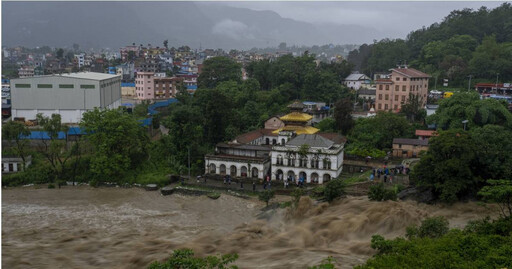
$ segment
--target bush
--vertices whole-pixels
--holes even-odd
[[[270,200],[274,198],[275,194],[276,193],[272,190],[266,190],[264,191],[259,193],[258,196],[259,200],[266,202],[266,206],[268,206]]]
[[[166,261],[162,263],[156,262],[152,263],[147,269],[173,269],[177,268],[198,269],[214,269],[235,268],[239,268],[236,266],[228,266],[228,264],[232,263],[238,259],[238,254],[228,254],[220,256],[209,256],[202,258],[194,257],[194,252],[190,249],[179,249],[174,251],[170,258]]]
[[[327,201],[330,202],[334,201],[335,199],[340,197],[345,193],[345,189],[346,185],[345,184],[342,180],[338,179],[336,179],[329,181],[326,185],[324,191],[324,196]]]
[[[207,198],[208,197],[215,200],[219,198],[221,195],[222,194],[214,192],[212,193],[207,194]]]
[[[316,198],[323,197],[325,189],[325,186],[317,186],[313,188],[311,192],[312,192],[312,196]]]
[[[48,189],[55,189],[55,185],[53,184],[49,184],[48,187]]]
[[[387,189],[385,188],[384,184],[380,183],[379,184],[370,186],[369,190],[368,195],[369,200],[376,201],[382,201],[391,200],[396,201],[397,199],[397,194],[395,190]]]
[[[301,188],[296,188],[291,194],[293,198],[293,203],[296,207],[297,206],[299,202],[301,197],[305,194],[304,190]]]
[[[442,216],[437,216],[439,217],[435,217],[427,218],[422,221],[421,225],[418,230],[418,236],[420,237],[424,237],[437,238],[442,236],[448,232],[449,228],[448,226],[449,224],[448,220],[446,220],[446,218]]]
[[[323,260],[322,261],[320,265],[314,266],[312,267],[308,267],[308,269],[333,269],[335,268],[335,264],[334,264],[336,260],[331,256],[329,256],[329,257]]]
[[[25,171],[11,174],[3,175],[2,178],[2,185],[10,187],[20,186],[30,184],[43,184],[51,182],[53,178],[50,167],[44,163],[40,163],[29,166]]]

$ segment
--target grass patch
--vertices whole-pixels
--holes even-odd
[[[351,184],[368,181],[369,178],[372,172],[372,170],[369,170],[362,173],[358,173],[352,174],[353,175],[343,179],[342,180],[347,184]]]
[[[155,171],[157,172],[148,172],[137,174],[132,183],[140,184],[144,186],[148,184],[155,184],[160,187],[167,185],[170,183],[170,179],[168,175],[168,173],[159,171]]]
[[[215,200],[219,198],[221,195],[220,193],[215,192],[207,194],[207,198],[208,197]]]
[[[291,207],[292,203],[292,201],[285,201],[287,202],[283,202],[279,204],[280,208],[282,208]]]

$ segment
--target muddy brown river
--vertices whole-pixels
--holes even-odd
[[[328,256],[333,256],[337,261],[339,268],[350,268],[365,261],[375,252],[370,248],[370,236],[377,233],[389,238],[403,235],[407,226],[418,223],[427,216],[441,215],[447,217],[452,227],[462,227],[470,220],[493,214],[494,210],[472,203],[461,203],[451,206],[435,206],[406,202],[369,202],[366,197],[348,197],[332,205],[320,204],[304,197],[296,210],[282,209],[262,213],[263,203],[255,200],[246,200],[225,195],[214,201],[208,198],[177,195],[162,196],[157,192],[147,192],[141,189],[70,187],[59,189],[38,189],[28,187],[2,190],[2,268],[146,268],[153,260],[164,260],[175,248],[190,247],[199,255],[237,252],[240,256],[236,263],[241,268],[304,268],[315,265]]]

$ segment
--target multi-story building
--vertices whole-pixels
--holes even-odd
[[[83,54],[77,54],[79,55],[74,55],[75,61],[76,64],[78,68],[82,68],[85,64],[85,55]]]
[[[49,75],[36,77],[13,79],[10,81],[11,85],[12,101],[12,116],[31,120],[35,119],[37,114],[41,113],[46,116],[50,116],[53,114],[60,114],[64,123],[79,123],[84,112],[92,110],[96,108],[105,109],[112,109],[121,106],[121,80],[119,76],[100,73],[84,72],[59,75]]]
[[[428,88],[428,81],[431,76],[415,69],[406,67],[390,69],[391,72],[388,78],[375,80],[377,88],[376,93],[376,111],[390,111],[399,112],[402,106],[409,98],[409,94],[417,95],[420,100],[421,107],[425,106],[427,100]]]
[[[131,55],[135,58],[139,57],[139,46],[133,45],[129,46],[127,46],[120,49],[121,58],[123,62],[130,60],[135,60],[133,59],[129,59],[130,54]]]
[[[152,72],[137,72],[135,80],[135,95],[138,99],[142,100],[163,99],[167,99],[173,97],[175,97],[178,90],[183,84],[183,78],[175,77],[166,77],[163,75],[157,75]]]
[[[18,74],[19,78],[24,78],[33,77],[35,73],[34,67],[20,67],[22,68],[18,69]]]
[[[136,97],[142,100],[153,99],[155,98],[154,93],[154,72],[137,72],[135,76]]]
[[[273,145],[271,155],[272,179],[277,180],[282,180],[289,177],[296,179],[302,178],[306,183],[317,183],[321,184],[339,176],[342,170],[345,140],[341,135],[332,133],[319,133],[315,134],[304,134],[294,137],[283,145]]]

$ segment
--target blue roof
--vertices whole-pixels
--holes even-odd
[[[121,106],[131,107],[135,105],[131,103],[122,103]]]
[[[69,127],[67,134],[70,135],[82,135],[86,134],[85,129],[80,127]]]
[[[178,102],[178,100],[174,98],[172,98],[164,101],[156,102],[148,107],[148,112],[150,115],[154,115],[158,113],[159,112],[155,109],[157,108],[170,106],[168,105]]]
[[[140,122],[142,126],[148,126],[152,124],[152,118],[145,118],[147,119],[139,120],[139,122]]]
[[[2,79],[1,82],[2,84],[6,84],[10,83],[10,80],[8,79]]]
[[[135,87],[135,83],[121,83],[121,87]]]
[[[197,90],[197,85],[190,85],[186,86],[187,88],[187,90]]]
[[[317,102],[305,101],[302,103],[305,105],[315,105],[316,103]]]
[[[31,131],[31,134],[28,136],[21,136],[22,139],[29,139],[34,140],[38,139],[49,140],[50,138],[47,132],[41,131]],[[56,139],[62,140],[66,138],[66,136],[65,132],[59,132],[58,134],[58,138]]]
[[[322,105],[321,110],[328,110],[331,108],[328,106],[323,106]]]

